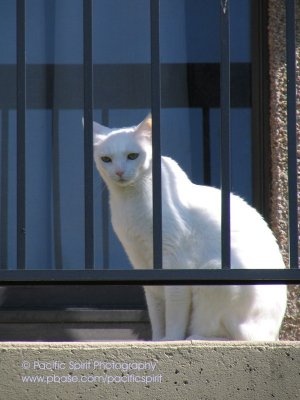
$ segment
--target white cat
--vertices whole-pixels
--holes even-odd
[[[179,340],[187,338],[210,339],[259,340],[277,340],[286,306],[286,286],[280,285],[225,286],[187,286],[145,287],[146,300],[151,321],[153,340]],[[94,156],[97,168],[109,189],[112,225],[134,268],[153,268],[152,227],[152,148],[151,141],[152,123],[150,115],[139,126],[119,129],[110,129],[94,122]],[[163,260],[163,268],[174,269],[221,268],[220,216],[221,202],[220,190],[211,187],[199,186],[192,183],[175,161],[167,157],[161,157],[162,175]],[[283,260],[273,234],[261,216],[241,198],[231,194],[231,256],[232,268],[284,268]]]

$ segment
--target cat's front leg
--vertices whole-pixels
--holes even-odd
[[[190,321],[191,301],[192,298],[191,293],[191,288],[182,286],[172,286],[168,287],[165,287],[166,315],[166,333],[165,340],[182,340],[186,338],[188,327]]]
[[[153,287],[149,286],[144,288],[145,292],[148,310],[152,331],[152,340],[162,340],[165,335],[165,310],[164,293],[162,287]]]

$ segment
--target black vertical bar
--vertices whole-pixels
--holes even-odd
[[[63,269],[62,254],[61,231],[61,207],[60,184],[60,162],[59,139],[59,114],[58,110],[54,106],[52,113],[52,190],[53,212],[53,228],[54,250],[55,269],[59,270]]]
[[[162,193],[161,188],[161,153],[160,124],[161,96],[161,82],[160,59],[160,31],[159,27],[160,21],[160,0],[151,0],[151,98],[152,120],[152,158],[153,188],[153,263],[155,269],[161,269],[163,261],[162,256],[162,204],[161,197]]]
[[[25,269],[26,246],[25,239],[26,218],[25,195],[25,145],[25,134],[26,112],[26,57],[25,34],[25,0],[18,0],[17,3],[17,101],[17,181],[17,269]]]
[[[109,205],[108,190],[103,181],[102,183],[103,187],[102,194],[102,261],[103,269],[109,269],[110,265],[109,250]],[[109,126],[109,119],[108,110],[102,110],[102,122],[104,126]]]
[[[8,233],[7,228],[8,230],[8,137],[9,133],[8,114],[8,110],[3,110],[2,113],[1,140],[1,144],[0,148],[1,154],[1,176],[0,181],[1,185],[0,190],[0,251],[0,269],[7,269],[7,251],[8,239],[7,237]]]
[[[220,78],[221,86],[221,169],[221,173],[222,205],[221,210],[222,216],[221,227],[222,269],[229,269],[231,264],[230,243],[230,191],[231,187],[230,176],[230,29],[229,6],[229,0],[223,0],[221,3],[221,68],[221,80]]]
[[[102,192],[102,265],[103,269],[109,269],[110,265],[109,254],[109,212],[108,195],[108,191],[106,185],[102,182],[103,187]]]
[[[251,22],[252,26],[251,33],[252,52],[251,67],[251,89],[252,105],[251,114],[252,146],[252,177],[253,205],[264,217],[268,222],[270,219],[270,203],[271,195],[270,174],[271,170],[270,147],[270,129],[269,112],[270,102],[269,87],[270,89],[269,68],[268,21],[269,17],[268,12],[268,0],[253,0],[251,7]]]
[[[210,138],[210,128],[209,113],[209,109],[205,107],[202,112],[202,116],[203,136],[203,168],[204,184],[210,187],[211,183],[211,159]]]
[[[108,190],[105,184],[103,182],[102,199],[102,263],[103,269],[108,269],[110,268],[109,247],[109,207]]]
[[[47,68],[47,74],[46,78],[48,83],[49,105],[52,110],[51,121],[51,162],[52,204],[51,203],[53,250],[54,262],[53,268],[57,270],[63,270],[62,240],[61,235],[61,201],[60,178],[60,155],[59,132],[59,110],[57,106],[57,96],[58,86],[56,74],[56,69],[54,64],[53,68]],[[48,35],[51,35],[53,40],[47,42],[46,47],[47,54],[49,54],[54,61],[55,57],[55,43],[56,21],[56,2],[46,2],[44,11],[45,17],[46,31]]]
[[[83,29],[84,33],[83,37],[84,45],[84,125],[84,176],[85,180],[84,184],[85,190],[84,192],[85,196],[85,269],[94,269],[94,232],[93,209],[93,73],[92,50],[92,0],[83,0]]]
[[[298,268],[298,215],[297,192],[297,142],[296,119],[296,48],[295,25],[295,0],[286,0],[286,41],[287,73],[287,121],[288,143],[288,179],[289,201],[289,248],[290,268]]]

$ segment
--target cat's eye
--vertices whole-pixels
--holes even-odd
[[[104,163],[108,163],[112,162],[112,159],[110,157],[106,156],[102,156],[101,159]]]
[[[139,154],[140,153],[129,153],[127,156],[128,159],[130,160],[134,160],[138,158]]]

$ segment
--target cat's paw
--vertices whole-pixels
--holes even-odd
[[[153,336],[152,341],[159,341],[157,342],[162,341],[166,341],[171,340],[166,338],[167,337],[154,337]]]
[[[207,340],[211,340],[205,337],[194,335],[192,335],[188,337],[187,336],[186,340],[200,340],[204,341]]]
[[[187,336],[186,340],[190,340],[207,341],[227,341],[230,339],[222,338],[211,338],[194,335],[192,335],[188,337]]]
[[[179,341],[186,340],[184,339],[186,338],[182,337],[166,336],[164,337],[159,339],[158,341]]]

